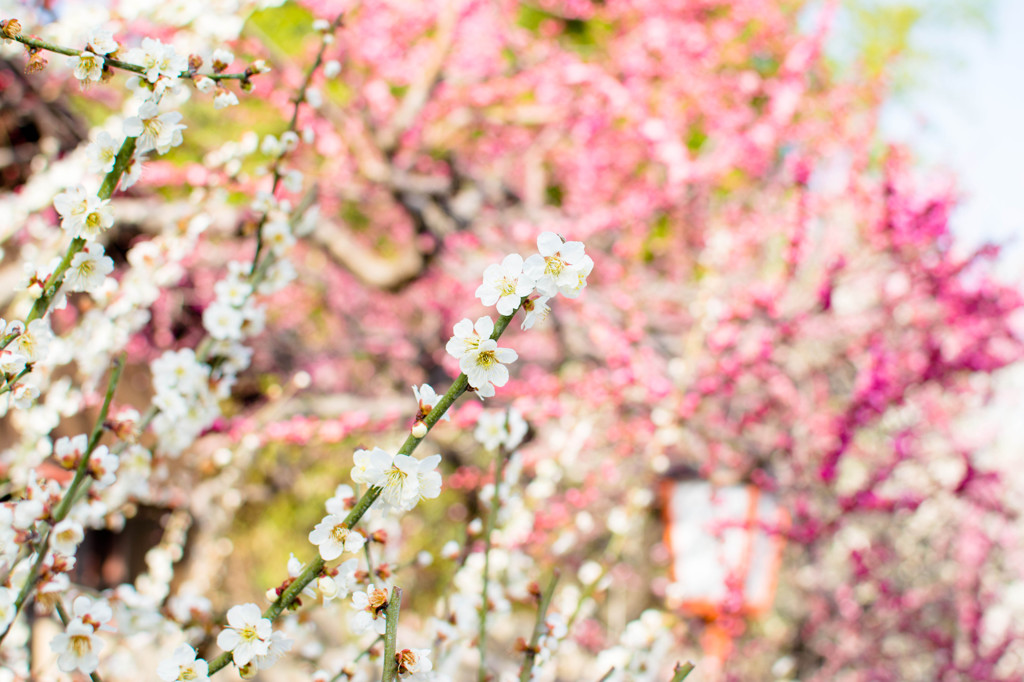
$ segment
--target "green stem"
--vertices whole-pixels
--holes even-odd
[[[318,578],[322,573],[326,562],[318,555],[303,570],[281,594],[263,613],[263,617],[273,621],[278,618],[283,611],[293,605],[305,587]],[[436,424],[459,396],[467,390],[468,378],[464,373],[459,375],[448,390],[429,413],[422,419],[428,431]],[[371,507],[383,490],[379,485],[371,488],[359,500],[343,521],[345,527],[351,529]],[[502,335],[518,310],[518,306],[511,314],[498,318],[490,338],[496,340]],[[232,660],[230,652],[226,652],[209,661],[209,674],[212,675],[227,666]],[[406,439],[396,454],[410,455],[423,439],[410,434]]]
[[[398,663],[396,657],[398,620],[402,593],[402,589],[396,586],[392,590],[391,596],[386,609],[386,630],[384,638],[385,649],[381,682],[393,682],[397,679],[398,669]]]
[[[306,99],[306,92],[309,87],[316,72],[323,62],[323,57],[329,44],[327,36],[332,36],[343,20],[344,13],[340,13],[334,20],[324,35],[320,48],[313,63],[307,71],[302,84],[293,99],[293,111],[286,131],[295,131],[300,106]],[[251,268],[250,275],[254,274],[259,264],[259,258],[264,247],[263,240],[263,228],[267,219],[267,214],[263,214],[257,226],[256,235],[256,247]],[[281,155],[273,161],[271,196],[275,193],[282,177],[281,168]]]
[[[73,479],[63,497],[51,516],[51,522],[36,549],[37,557],[14,603],[15,619],[25,604],[38,579],[43,564],[47,555],[52,528],[67,516],[79,489],[83,485],[88,473],[89,460],[101,437],[111,402],[123,368],[124,355],[114,361],[104,401],[96,421],[86,450],[77,468]],[[14,618],[0,636],[0,643],[6,636],[14,620]]]
[[[503,446],[499,446],[497,452],[494,488],[485,534],[485,546],[484,551],[485,559],[482,584],[481,603],[479,614],[478,648],[479,656],[478,682],[483,682],[486,678],[486,634],[487,616],[489,609],[488,599],[490,550],[492,545],[491,537],[493,532],[500,507],[500,497],[499,492],[507,459]]]
[[[674,673],[671,682],[681,682],[694,670],[695,665],[688,661],[684,663],[677,663],[674,669]]]
[[[529,682],[536,657],[539,651],[539,641],[545,628],[544,621],[554,590],[559,578],[559,572],[555,570],[547,587],[541,595],[535,624],[531,638],[526,650],[524,662],[520,672],[520,682]]]

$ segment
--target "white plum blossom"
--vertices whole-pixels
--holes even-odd
[[[287,638],[281,631],[274,631],[271,636],[268,650],[266,654],[256,656],[254,662],[259,670],[266,670],[272,666],[286,653],[291,650],[294,640]]]
[[[592,271],[594,266],[593,260],[585,254],[575,269],[577,279],[575,283],[560,288],[560,293],[568,298],[573,299],[578,297],[587,283],[587,279]]]
[[[45,319],[38,319],[29,323],[27,329],[19,322],[11,322],[6,331],[7,335],[18,329],[20,334],[12,342],[13,350],[25,357],[25,363],[38,362],[47,356],[53,336],[48,323]]]
[[[583,263],[584,255],[584,245],[579,241],[566,242],[558,235],[552,232],[544,232],[537,239],[539,254],[531,255],[524,263],[524,273],[535,281],[537,290],[544,295],[554,296],[558,293],[565,293],[580,289],[578,269]]]
[[[392,465],[393,456],[379,447],[374,447],[372,451],[361,449],[356,450],[353,456],[353,467],[351,475],[353,482],[373,486],[379,485]]]
[[[69,291],[92,292],[100,288],[108,275],[113,271],[113,261],[105,255],[104,247],[97,242],[89,242],[73,258],[65,275],[65,286]]]
[[[131,137],[137,137],[136,150],[140,153],[156,150],[158,154],[164,154],[172,147],[180,145],[183,140],[182,131],[187,127],[179,123],[182,117],[180,112],[173,111],[160,114],[157,105],[151,101],[146,101],[140,106],[138,114],[125,120],[124,125],[124,133]]]
[[[78,670],[87,675],[95,672],[99,663],[98,652],[103,646],[103,642],[96,635],[93,627],[83,622],[82,618],[75,618],[67,624],[65,632],[57,634],[50,643],[51,650],[58,655],[58,667],[61,671],[69,673]]]
[[[61,218],[61,227],[73,237],[80,237],[87,240],[94,240],[99,234],[113,226],[113,213],[108,200],[101,200],[96,195],[87,193],[83,187],[77,186],[57,195],[54,199],[54,206]]]
[[[405,649],[395,654],[398,664],[398,673],[401,680],[418,681],[432,679],[429,674],[432,670],[432,663],[429,649]]]
[[[88,465],[89,473],[96,481],[94,485],[95,489],[102,489],[111,485],[115,480],[115,474],[119,465],[119,460],[118,456],[110,452],[106,445],[99,445],[92,453],[89,459]]]
[[[209,670],[207,661],[197,657],[196,651],[189,644],[182,644],[173,651],[170,658],[164,660],[159,663],[156,670],[158,677],[165,682],[176,682],[189,680],[193,682],[205,682],[209,679],[208,674]]]
[[[475,294],[485,306],[496,305],[498,313],[503,316],[512,314],[518,308],[523,297],[527,296],[534,291],[534,280],[523,273],[524,260],[521,256],[513,253],[506,256],[501,263],[488,266],[484,272],[483,282],[477,289]]]
[[[352,558],[343,562],[336,567],[334,575],[322,575],[317,582],[317,588],[325,603],[337,598],[345,598],[355,590],[359,583],[357,576],[358,568],[358,559]]]
[[[414,385],[412,388],[420,411],[424,416],[429,413],[440,400],[441,396],[437,394],[431,385],[425,383],[418,387]],[[445,420],[450,421],[450,413],[446,412],[441,416],[441,420]]]
[[[63,437],[57,440],[54,445],[54,457],[60,465],[67,469],[72,469],[77,465],[88,446],[88,436],[85,434],[80,434],[73,437]]]
[[[296,240],[293,234],[286,218],[282,216],[277,216],[273,219],[268,221],[262,228],[262,239],[275,254],[282,255],[286,253],[295,244]]]
[[[107,600],[102,598],[93,600],[89,597],[84,595],[79,595],[74,601],[72,605],[72,615],[97,630],[101,629],[112,629],[103,627],[113,616],[112,610]]]
[[[225,88],[218,88],[217,93],[214,98],[214,109],[220,109],[232,106],[238,105],[239,101],[235,93]]]
[[[477,319],[475,323],[467,318],[455,324],[453,330],[453,337],[446,343],[446,350],[448,354],[460,360],[469,353],[476,350],[482,341],[489,338],[494,330],[494,322],[488,315]]]
[[[381,495],[385,502],[396,508],[403,509],[411,509],[415,504],[419,494],[419,487],[417,473],[419,461],[410,456],[399,454],[394,457],[391,468],[386,471],[383,480],[379,483],[383,488]]]
[[[224,48],[217,48],[213,53],[211,58],[213,69],[218,73],[228,68],[235,59],[234,53]]]
[[[352,596],[352,605],[356,610],[350,619],[351,628],[355,634],[361,634],[372,630],[382,636],[386,630],[386,610],[388,603],[388,590],[378,588],[371,583],[367,587],[365,591],[355,591]]]
[[[205,76],[201,76],[195,82],[196,89],[201,92],[208,93],[216,89],[217,85],[213,79]]]
[[[479,389],[489,384],[498,387],[504,386],[508,382],[509,372],[505,365],[514,362],[518,359],[518,355],[513,349],[499,348],[496,341],[491,339],[482,340],[476,349],[467,353],[460,358],[460,370],[466,374],[470,386]]]
[[[70,62],[72,66],[74,75],[77,79],[84,82],[89,81],[95,82],[101,80],[105,59],[89,50],[84,50],[79,55],[70,57]]]
[[[242,338],[242,326],[245,320],[243,313],[237,308],[223,301],[214,301],[203,311],[203,325],[212,338],[220,340],[237,340]]]
[[[341,554],[347,552],[352,553],[360,551],[365,543],[365,537],[358,531],[348,528],[344,523],[344,518],[334,514],[327,514],[308,535],[309,541],[318,547],[321,558],[328,561],[338,558]]]
[[[86,154],[88,161],[88,168],[90,172],[99,173],[109,173],[115,165],[116,157],[122,142],[116,139],[106,131],[100,131],[92,142],[86,147]]]
[[[532,328],[536,322],[544,320],[550,312],[550,308],[547,303],[551,298],[551,296],[538,296],[540,297],[528,299],[522,306],[526,313],[521,324],[521,330],[528,330]]]
[[[55,551],[67,556],[74,556],[77,547],[84,538],[84,530],[81,524],[76,521],[66,517],[65,519],[56,524],[51,531],[51,548]]]
[[[340,484],[336,488],[333,496],[326,501],[325,507],[328,514],[342,515],[347,514],[354,505],[355,501],[355,492],[348,484]]]
[[[188,62],[187,57],[177,54],[172,46],[165,44],[158,40],[146,37],[142,41],[141,48],[135,48],[130,51],[127,58],[129,62],[142,66],[145,71],[145,78],[150,83],[155,83],[162,76],[172,79],[178,78],[180,74],[188,68]]]
[[[233,606],[227,613],[228,626],[220,632],[217,638],[217,645],[226,651],[230,651],[236,666],[244,666],[258,656],[266,655],[269,651],[272,632],[272,625],[270,620],[263,618],[257,605],[253,603]]]
[[[118,43],[114,40],[112,32],[106,29],[96,28],[89,33],[86,40],[87,47],[93,52],[99,55],[104,55],[115,52],[119,49]]]
[[[496,450],[508,437],[508,432],[506,428],[506,414],[501,411],[484,411],[479,415],[473,437],[488,450]]]

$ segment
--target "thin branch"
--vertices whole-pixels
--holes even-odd
[[[392,590],[391,596],[386,611],[386,630],[384,638],[385,649],[381,682],[395,682],[398,672],[398,663],[396,656],[398,621],[402,593],[402,589],[396,586]]]
[[[674,673],[671,682],[680,682],[683,680],[694,670],[695,665],[688,661],[684,663],[677,663],[674,669]]]
[[[14,603],[14,617],[0,636],[0,643],[5,638],[18,615],[26,603],[31,592],[37,581],[47,554],[53,527],[67,516],[80,488],[84,485],[88,472],[89,458],[98,445],[114,393],[121,376],[124,362],[124,355],[114,361],[104,401],[90,437],[87,448],[80,461],[73,478],[63,498],[51,515],[51,522],[41,540],[35,549],[37,556]]]
[[[526,648],[524,661],[520,673],[520,682],[529,682],[532,675],[532,670],[536,657],[539,652],[539,641],[545,629],[544,622],[546,615],[554,590],[559,578],[559,572],[555,570],[547,587],[540,596],[536,621],[530,641]]]
[[[32,50],[43,50],[68,56],[79,56],[87,51],[62,46],[46,41],[34,36],[20,34],[12,35],[2,30],[3,37],[22,43]],[[216,73],[200,74],[190,70],[181,72],[178,77],[182,79],[190,79],[194,76],[206,77],[216,81],[223,80],[230,80],[247,81],[255,72],[248,69],[244,72],[220,74]],[[115,68],[145,76],[148,72],[145,67],[121,60],[108,57],[104,55],[96,55],[103,59],[104,63]]]

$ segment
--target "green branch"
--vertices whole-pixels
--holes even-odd
[[[396,586],[392,590],[391,596],[386,609],[386,630],[384,638],[385,648],[381,682],[395,682],[398,674],[398,663],[396,656],[398,620],[402,593],[402,589]]]

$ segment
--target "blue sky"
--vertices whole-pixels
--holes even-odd
[[[1024,263],[1024,0],[993,0],[991,11],[991,29],[946,27],[922,30],[912,37],[924,50],[940,52],[939,56],[912,71],[916,85],[908,95],[898,97],[887,107],[883,120],[883,136],[909,143],[917,152],[923,166],[947,168],[957,175],[964,199],[954,218],[954,230],[968,245],[991,241],[1017,241],[1008,247],[1002,266],[1004,273],[1017,279]]]

